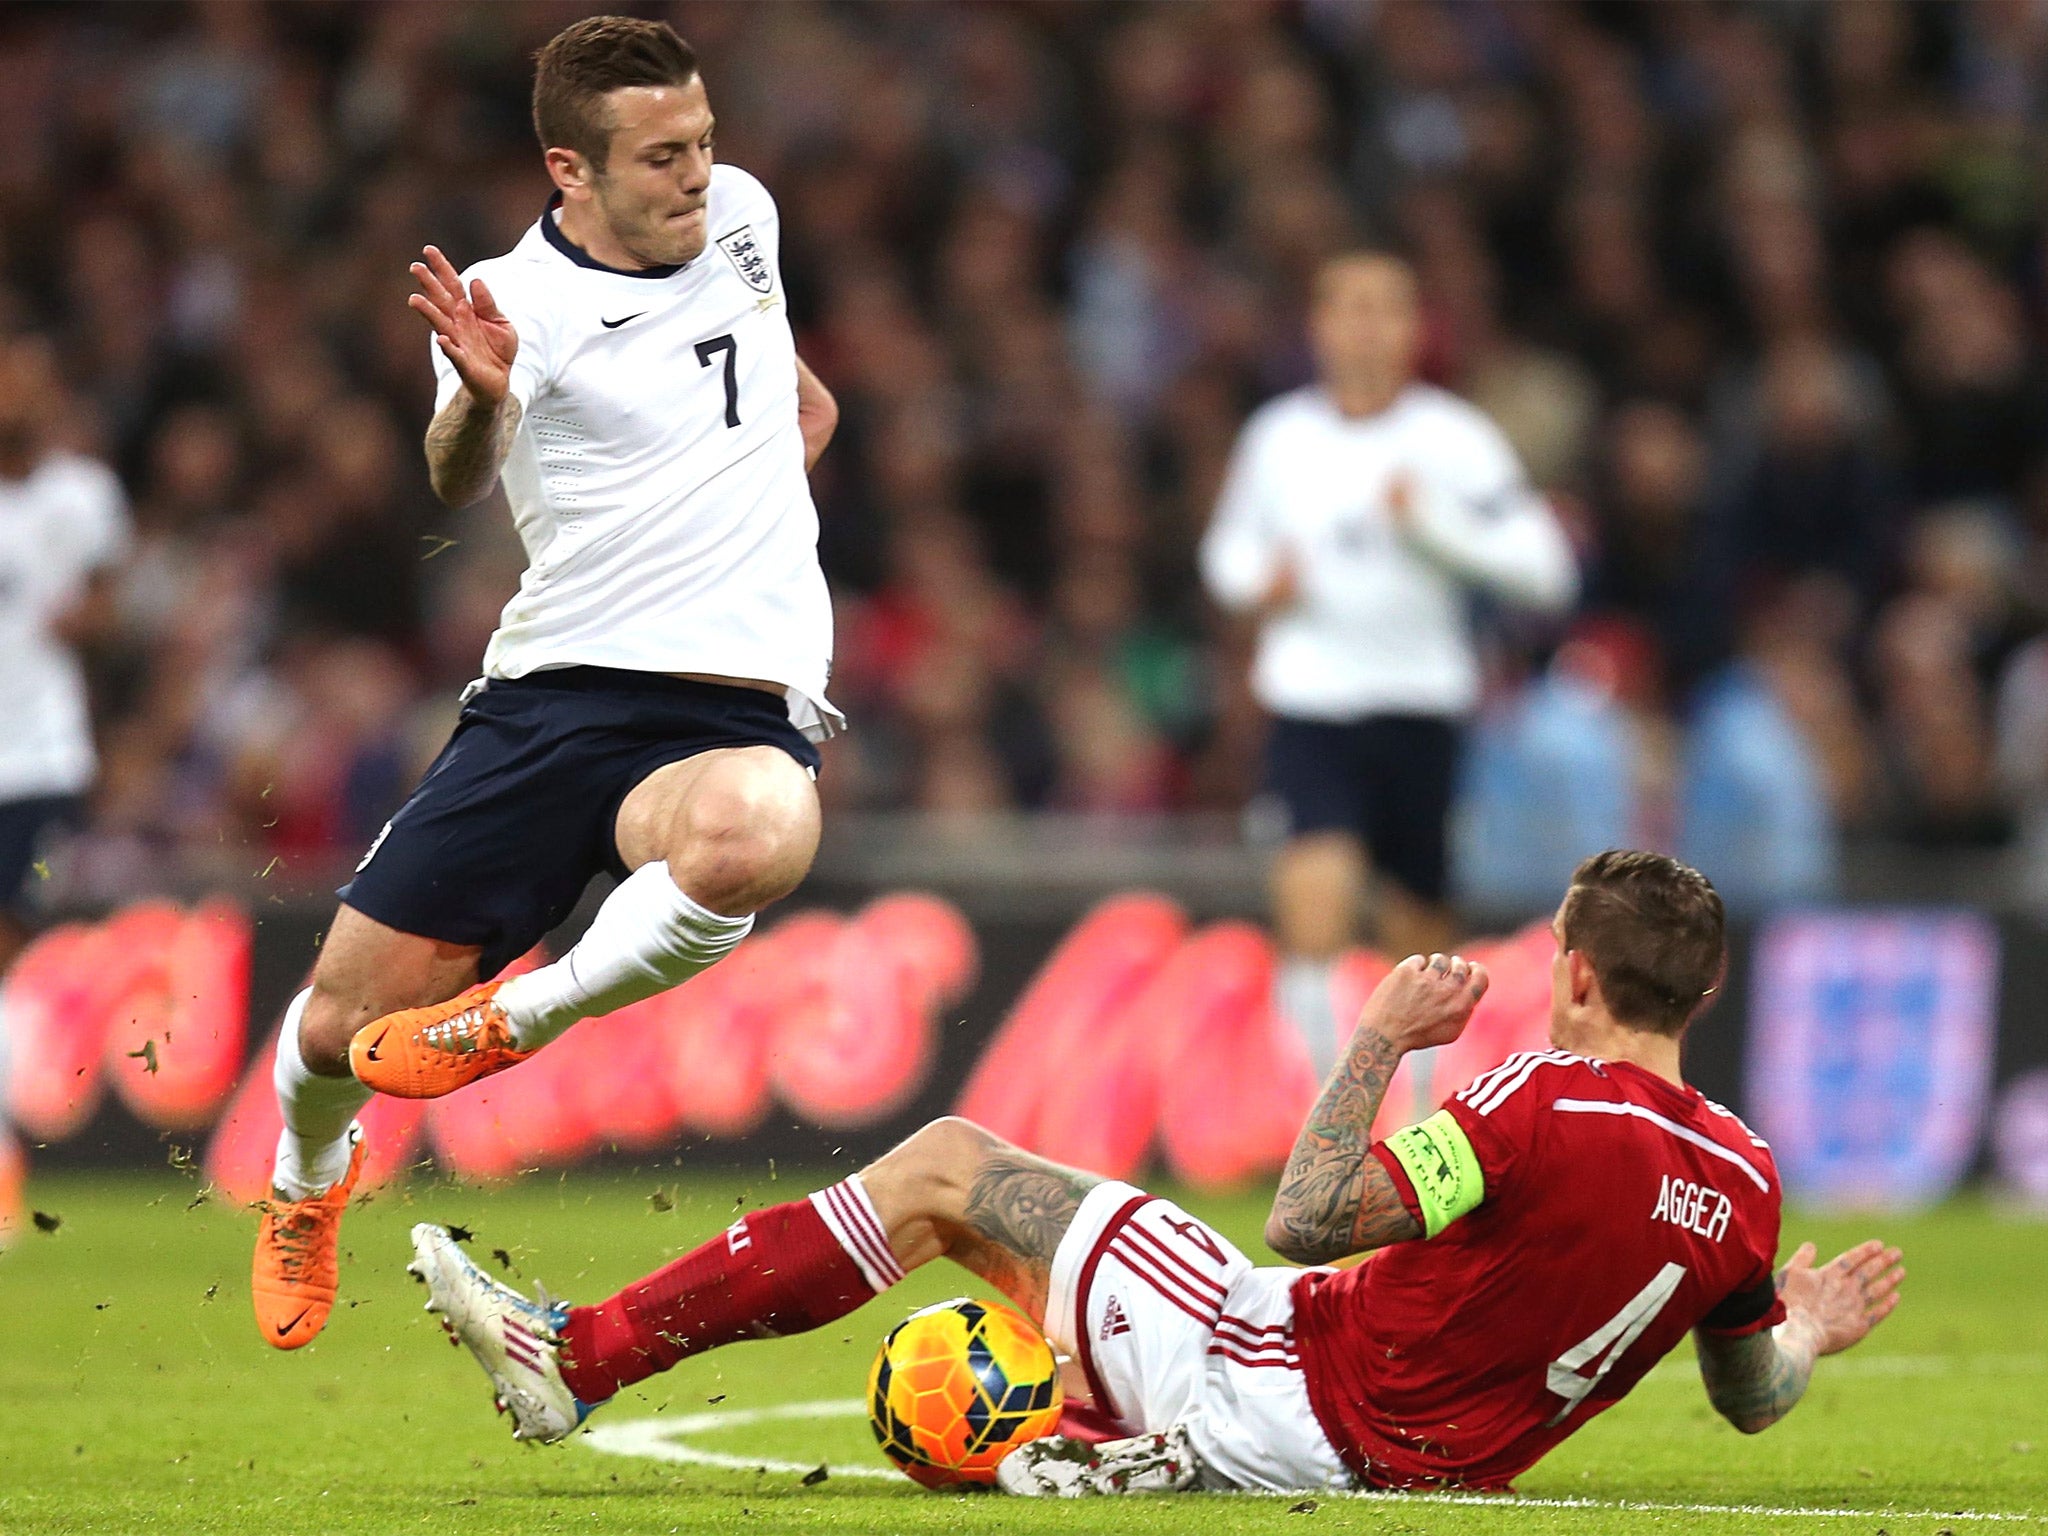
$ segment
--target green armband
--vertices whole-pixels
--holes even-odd
[[[1423,1218],[1426,1236],[1432,1238],[1481,1203],[1485,1194],[1483,1173],[1468,1136],[1449,1111],[1441,1110],[1428,1119],[1393,1134],[1385,1143],[1411,1180]]]

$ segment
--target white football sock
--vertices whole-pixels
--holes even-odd
[[[278,1142],[272,1183],[278,1192],[290,1200],[308,1199],[325,1191],[345,1177],[352,1152],[350,1129],[356,1113],[372,1096],[372,1090],[350,1076],[331,1077],[313,1073],[305,1064],[299,1047],[299,1025],[311,995],[311,988],[301,991],[286,1008],[279,1035],[273,1078],[284,1126]]]
[[[753,927],[753,916],[729,917],[709,911],[676,887],[663,860],[643,866],[618,885],[601,906],[581,940],[560,961],[505,982],[496,995],[520,1050],[533,1050],[557,1037],[578,1019],[603,1015],[678,985],[727,955]]]
[[[1318,1084],[1326,1080],[1337,1063],[1340,1041],[1331,993],[1334,961],[1299,957],[1283,957],[1276,973],[1275,1002],[1280,1013],[1294,1029],[1306,1047]]]
[[[808,1197],[818,1215],[878,1295],[904,1278],[904,1271],[889,1242],[885,1225],[857,1173],[838,1183]]]

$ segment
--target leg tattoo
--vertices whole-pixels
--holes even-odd
[[[1011,1149],[988,1153],[973,1178],[964,1213],[964,1231],[952,1247],[951,1256],[1003,1290],[1038,1319],[1043,1320],[1053,1257],[1088,1190],[1102,1180]]]
[[[967,1205],[967,1221],[977,1234],[1024,1258],[1038,1258],[1049,1264],[1084,1195],[1100,1180],[1021,1153],[990,1155],[974,1178]]]

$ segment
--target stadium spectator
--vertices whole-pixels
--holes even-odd
[[[2036,910],[2048,909],[2048,637],[2037,636],[2015,652],[2001,680],[1996,702],[2000,787],[2018,815],[2021,844],[2030,878],[2023,895]]]
[[[1571,604],[1578,579],[1569,544],[1496,427],[1462,399],[1414,380],[1422,326],[1414,273],[1404,261],[1380,252],[1339,255],[1317,273],[1309,326],[1319,382],[1271,401],[1246,424],[1202,551],[1203,573],[1216,600],[1259,624],[1252,688],[1271,718],[1264,784],[1283,818],[1286,841],[1274,861],[1269,885],[1282,960],[1275,1001],[1305,1042],[1319,1076],[1335,1062],[1343,1044],[1330,991],[1335,960],[1349,942],[1370,881],[1380,943],[1394,954],[1427,953],[1449,943],[1447,826],[1464,721],[1479,700],[1479,671],[1466,607],[1472,591],[1551,613]]]
[[[1873,610],[1894,559],[1899,492],[1890,468],[1872,440],[1885,401],[1881,384],[1828,339],[1800,332],[1774,342],[1760,360],[1747,408],[1756,418],[1752,429],[1730,432],[1732,461],[1721,468],[1727,504],[1719,513],[1716,535],[1729,546],[1719,560],[1736,594],[1752,593],[1761,585],[1819,573],[1840,578],[1855,594],[1861,618]]]
[[[2010,578],[2016,564],[2015,532],[1996,506],[1960,504],[1932,509],[1912,529],[1904,563],[1909,587],[1884,609],[1873,633],[1872,654],[1886,743],[1894,821],[1911,836],[1939,842],[1996,842],[2009,832],[2007,810],[1997,793],[1993,717],[1987,682],[2010,645]]]
[[[1697,425],[1678,406],[1639,398],[1625,403],[1608,419],[1593,492],[1594,550],[1586,581],[1585,606],[1592,614],[1619,620],[1639,632],[1651,646],[1652,688],[1660,705],[1678,700],[1725,645],[1726,574],[1711,554],[1711,532],[1707,524],[1708,449]]]
[[[1952,234],[1928,231],[1903,239],[1892,264],[1891,287],[1901,332],[1897,364],[1907,435],[1908,482],[1923,502],[2012,496],[2043,459],[2042,422],[2048,418],[2048,381],[2042,378],[2039,357],[2029,352],[2019,297]]]
[[[1489,912],[1519,912],[1540,904],[1542,891],[1556,884],[1555,870],[1576,863],[1578,848],[1625,845],[1643,822],[1641,802],[1646,761],[1645,733],[1618,697],[1618,672],[1607,652],[1584,641],[1563,646],[1544,675],[1496,702],[1476,720],[1460,780],[1461,811],[1453,831],[1454,886],[1462,900]]]
[[[1821,899],[1833,894],[1837,859],[1833,821],[1823,776],[1808,742],[1769,685],[1754,669],[1738,662],[1706,686],[1690,736],[1681,793],[1678,847],[1688,852],[1713,856],[1728,901],[1750,906]]]

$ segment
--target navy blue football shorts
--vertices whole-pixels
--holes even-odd
[[[1412,895],[1433,902],[1442,901],[1447,885],[1447,827],[1462,740],[1461,724],[1451,718],[1418,715],[1381,715],[1340,722],[1274,717],[1266,746],[1264,791],[1282,805],[1290,837],[1339,829],[1354,834],[1368,850],[1376,870],[1394,879]]]
[[[350,882],[336,893],[344,903],[393,929],[449,943],[481,946],[480,975],[489,979],[565,920],[596,873],[625,877],[615,840],[615,817],[628,792],[664,765],[715,749],[767,745],[782,749],[816,776],[819,751],[790,721],[784,699],[761,690],[599,667],[544,670],[514,681],[493,680],[464,704],[455,731],[411,796],[381,831]]]

